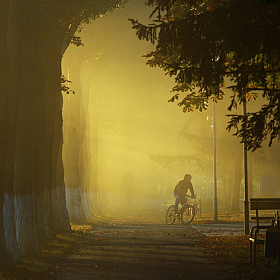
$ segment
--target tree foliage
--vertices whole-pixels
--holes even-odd
[[[156,49],[146,55],[148,65],[152,67],[160,67],[170,76],[175,78],[175,85],[172,90],[174,94],[169,101],[173,102],[177,100],[185,113],[195,109],[202,110],[207,110],[209,99],[220,100],[224,95],[224,88],[229,88],[233,91],[229,110],[251,100],[259,97],[264,99],[264,103],[259,111],[247,114],[245,118],[241,115],[228,115],[231,117],[227,129],[236,129],[235,134],[246,144],[248,149],[254,150],[261,147],[262,141],[269,137],[269,146],[275,138],[279,138],[280,133],[279,129],[280,113],[279,102],[280,96],[279,71],[280,53],[279,49],[280,41],[280,7],[276,1],[271,2],[256,0],[210,0],[206,1],[194,0],[147,0],[146,4],[155,7],[150,17],[154,19],[152,23],[147,26],[140,23],[136,20],[131,19],[132,24],[140,40],[147,40],[156,45]]]

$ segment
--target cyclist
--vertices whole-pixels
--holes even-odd
[[[180,181],[179,181],[174,190],[174,194],[175,200],[174,210],[176,215],[178,214],[178,205],[185,200],[185,196],[186,196],[188,190],[190,190],[191,194],[191,196],[195,198],[195,196],[193,186],[191,182],[192,176],[189,174],[185,174],[184,179]]]

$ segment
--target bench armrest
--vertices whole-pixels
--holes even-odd
[[[250,232],[250,236],[252,239],[254,233],[256,239],[257,234],[260,229],[267,229],[272,225],[267,225],[263,226],[264,225],[260,226],[256,226],[252,227],[251,231]]]

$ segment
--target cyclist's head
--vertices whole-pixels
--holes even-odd
[[[186,181],[191,181],[192,176],[189,174],[185,174],[184,179]]]

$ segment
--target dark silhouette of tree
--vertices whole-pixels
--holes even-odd
[[[90,21],[120,5],[122,1],[114,0],[100,1],[92,1],[88,0],[78,1],[53,0],[43,1],[30,0],[26,1],[2,0],[0,4],[0,36],[1,40],[0,69],[0,95],[1,117],[0,124],[1,130],[0,182],[1,186],[0,197],[0,258],[7,261],[11,260],[18,261],[22,255],[33,254],[47,239],[54,238],[57,233],[70,229],[65,197],[64,174],[62,159],[62,145],[63,141],[62,128],[61,61],[64,52],[71,41],[79,45],[79,38],[73,35],[81,23]]]
[[[259,97],[264,99],[264,104],[258,112],[248,113],[245,118],[241,115],[232,115],[227,130],[236,129],[235,135],[241,138],[241,142],[245,142],[248,149],[254,150],[261,147],[262,141],[269,137],[269,146],[275,138],[279,138],[279,62],[280,56],[279,47],[280,35],[279,26],[280,4],[273,5],[264,1],[250,0],[246,1],[238,0],[210,1],[176,0],[171,1],[161,0],[148,0],[147,4],[155,7],[150,17],[156,18],[151,25],[146,26],[135,20],[131,21],[139,39],[144,39],[156,44],[156,49],[146,55],[148,65],[161,67],[169,75],[175,77],[174,95],[169,101],[179,100],[179,93],[187,94],[177,103],[186,112],[195,109],[203,110],[207,108],[209,99],[221,100],[224,95],[223,88],[227,81],[232,81],[228,87],[232,90],[231,103],[229,109]]]

